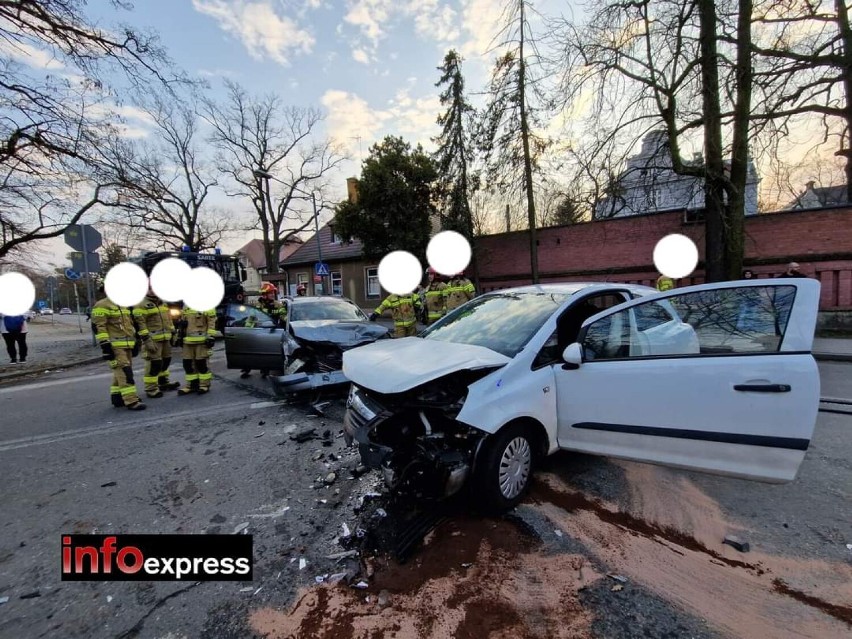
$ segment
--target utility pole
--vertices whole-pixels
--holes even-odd
[[[322,252],[318,221],[318,213],[316,203],[315,192],[311,191],[311,196],[313,208],[315,224],[315,233],[317,240],[318,258],[318,262],[322,263]],[[327,295],[324,276],[320,276],[322,285],[323,295]]]

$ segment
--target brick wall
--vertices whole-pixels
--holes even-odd
[[[540,229],[538,233],[540,278],[542,282],[591,280],[652,284],[658,275],[652,261],[653,249],[659,239],[670,233],[681,233],[694,240],[699,249],[699,267],[693,275],[680,281],[681,286],[703,282],[704,224],[683,224],[683,214],[674,212],[598,221],[569,226]],[[784,272],[787,262],[798,261],[806,275],[819,278],[822,284],[821,310],[852,310],[852,207],[768,214],[746,218],[745,265],[761,277],[769,277]],[[530,283],[529,235],[525,230],[477,238],[476,245],[480,283],[484,291]]]

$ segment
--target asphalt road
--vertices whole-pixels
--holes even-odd
[[[377,486],[374,476],[353,477],[357,459],[339,437],[341,402],[333,402],[326,417],[310,417],[306,406],[277,403],[257,373],[247,380],[225,369],[222,352],[215,353],[212,366],[216,375],[210,395],[148,400],[149,410],[138,414],[109,406],[109,371],[99,364],[0,386],[0,602],[0,637],[259,637],[264,626],[253,617],[257,611],[282,611],[315,586],[315,576],[340,572],[341,563],[326,556],[341,551],[338,541],[344,523],[356,530],[355,503]],[[832,587],[831,574],[843,577],[852,565],[852,457],[852,415],[820,413],[816,434],[797,481],[780,487],[571,455],[556,455],[547,465],[538,486],[516,515],[548,545],[548,553],[582,553],[597,572],[619,571],[631,578],[625,592],[612,592],[605,578],[576,596],[594,618],[587,635],[596,637],[765,636],[773,621],[760,615],[749,596],[741,596],[743,622],[733,602],[729,622],[713,616],[744,584],[706,578],[694,565],[672,565],[685,582],[656,577],[651,559],[637,567],[625,562],[650,550],[632,546],[645,521],[689,535],[727,561],[760,556],[762,569],[790,580],[795,568],[808,579]],[[255,581],[186,583],[146,582],[61,582],[60,577],[60,534],[65,533],[231,533],[238,530],[254,535]],[[814,583],[814,597],[840,607],[829,615],[818,604],[780,595],[767,601],[777,619],[805,619],[812,624],[796,636],[850,628],[841,617],[849,583],[827,594]],[[603,511],[586,521],[598,506],[574,509],[551,500],[545,485],[558,487],[617,507],[634,518],[605,530],[594,527],[609,519]],[[852,398],[852,364],[821,363],[823,395]],[[317,440],[297,444],[288,435],[307,426],[332,433],[329,447]],[[750,540],[752,556],[717,544],[728,531]],[[675,558],[689,553],[678,536],[650,546]],[[520,609],[520,617],[542,615],[537,605]],[[711,606],[706,610],[697,601],[704,593]],[[521,636],[562,636],[543,631]],[[182,378],[177,366],[172,365],[174,379]]]

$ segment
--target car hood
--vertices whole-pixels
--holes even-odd
[[[389,329],[383,326],[368,322],[329,320],[296,320],[289,323],[295,337],[307,341],[332,343],[342,347],[353,347],[363,343],[375,341],[388,333]]]
[[[485,347],[410,337],[378,342],[343,354],[343,371],[347,378],[356,384],[382,394],[392,394],[406,391],[430,381],[458,371],[503,366],[511,359]]]

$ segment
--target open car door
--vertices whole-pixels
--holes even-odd
[[[688,287],[636,299],[593,316],[584,322],[578,340],[583,350],[580,367],[556,365],[559,446],[566,449],[779,483],[794,479],[813,435],[819,403],[819,373],[811,351],[816,322],[820,290],[818,281],[803,278],[729,282]]]
[[[225,310],[225,325],[224,330],[226,362],[229,369],[277,370],[283,367],[282,341],[285,331],[267,313],[256,307],[238,304],[229,304]]]

